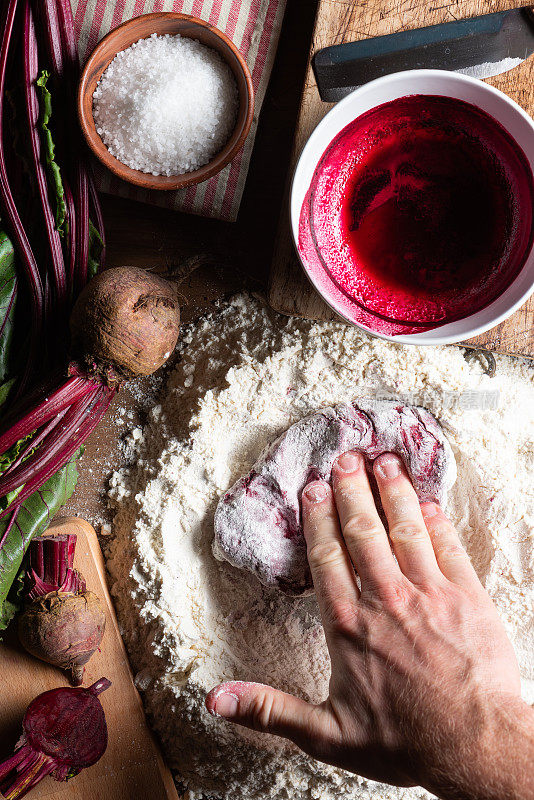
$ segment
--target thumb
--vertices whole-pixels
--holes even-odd
[[[210,691],[205,700],[206,707],[212,715],[219,716],[255,730],[289,738],[305,748],[305,744],[311,739],[316,740],[324,738],[324,731],[326,711],[320,706],[311,705],[303,700],[263,684],[237,681],[233,681],[217,686]]]

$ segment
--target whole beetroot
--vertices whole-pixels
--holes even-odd
[[[87,285],[78,298],[72,312],[70,321],[73,355],[80,355],[88,366],[105,375],[111,369],[126,378],[150,374],[163,365],[175,347],[179,329],[180,313],[175,286],[168,281],[152,273],[133,267],[118,267],[101,272]]]
[[[0,457],[18,442],[22,442],[19,457],[0,474],[0,499],[5,498],[0,507],[0,519],[9,515],[8,531],[14,526],[23,503],[78,453],[84,442],[99,423],[117,392],[128,378],[146,375],[156,370],[169,358],[175,347],[179,333],[180,313],[176,287],[173,283],[144,270],[133,267],[117,267],[105,271],[91,280],[77,300],[71,316],[71,349],[73,358],[65,366],[64,373],[54,377],[37,389],[23,406],[4,421],[0,434]]]
[[[24,610],[18,619],[18,635],[22,646],[35,657],[70,672],[72,684],[78,687],[82,682],[85,665],[100,645],[104,634],[106,618],[103,606],[100,600],[93,592],[87,591],[84,577],[73,566],[76,538],[75,534],[59,534],[54,536],[37,537],[30,545],[28,569],[26,575],[26,602]]]

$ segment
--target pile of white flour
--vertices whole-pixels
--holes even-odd
[[[131,466],[112,475],[110,497],[116,514],[108,561],[121,626],[151,722],[162,740],[167,759],[187,788],[187,800],[206,798],[220,800],[385,799],[428,797],[422,789],[395,789],[352,776],[313,761],[282,740],[254,733],[209,716],[204,709],[204,694],[217,683],[230,679],[261,681],[318,702],[328,694],[329,661],[314,597],[294,600],[262,587],[254,577],[212,557],[213,515],[219,496],[254,464],[264,446],[296,420],[320,407],[362,396],[396,397],[402,402],[424,405],[444,426],[458,463],[458,481],[451,491],[447,510],[458,527],[479,575],[496,602],[516,648],[528,701],[534,700],[533,629],[534,573],[534,371],[526,362],[498,357],[496,377],[487,377],[477,361],[467,363],[460,348],[410,348],[372,339],[341,323],[316,323],[275,316],[256,300],[242,294],[214,315],[189,328],[182,339],[183,356],[143,431],[135,429],[129,443]]]

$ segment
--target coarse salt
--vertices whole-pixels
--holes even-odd
[[[112,155],[127,166],[146,173],[169,176],[193,171],[212,160],[228,140],[235,125],[238,103],[237,84],[230,68],[216,51],[193,39],[173,35],[153,36],[140,40],[117,54],[102,75],[93,95],[93,114],[97,132]]]

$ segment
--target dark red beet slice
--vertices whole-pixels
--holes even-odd
[[[98,761],[105,751],[107,744],[107,730],[103,708],[97,696],[98,692],[104,690],[110,683],[102,679],[88,689],[70,688],[45,692],[33,700],[26,712],[23,722],[23,727],[28,743],[34,748],[79,772],[83,768],[91,766]]]
[[[395,452],[402,458],[411,476],[420,500],[431,500],[443,503],[456,477],[456,466],[450,446],[435,418],[423,408],[406,406],[390,401],[358,400],[353,403],[324,408],[293,425],[266,449],[249,474],[240,479],[220,500],[215,515],[215,555],[255,574],[262,583],[291,595],[308,594],[312,586],[301,525],[300,504],[302,490],[309,481],[318,478],[330,480],[332,463],[340,453],[350,450],[363,451],[369,466],[382,452]]]
[[[33,700],[27,708],[23,721],[23,734],[16,746],[14,755],[0,764],[0,794],[7,800],[17,800],[27,794],[41,779],[50,774],[58,781],[63,781],[76,775],[83,769],[96,763],[103,755],[107,746],[107,729],[105,717],[98,695],[112,684],[106,678],[102,678],[88,688],[61,688],[44,692]]]

